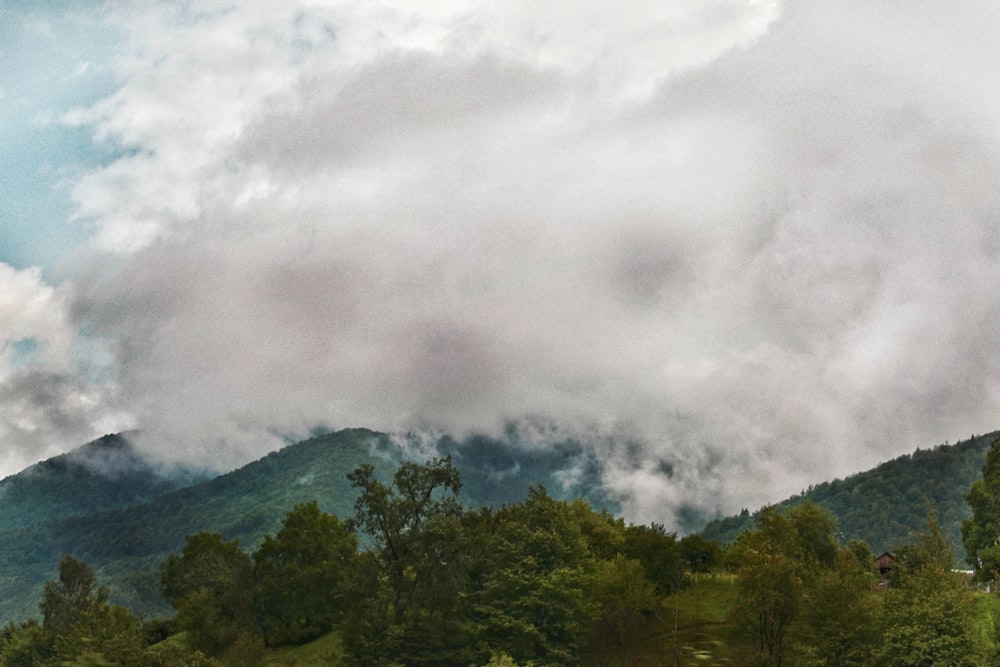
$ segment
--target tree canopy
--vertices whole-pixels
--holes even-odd
[[[0,630],[0,665],[76,665],[258,667],[290,647],[326,642],[322,656],[304,664],[467,667],[471,665],[607,665],[643,661],[655,664],[734,664],[807,667],[987,666],[1000,655],[1000,604],[973,592],[951,569],[955,552],[932,512],[914,542],[893,547],[897,565],[890,578],[877,578],[869,545],[855,539],[843,545],[833,515],[813,503],[763,509],[756,524],[720,555],[719,546],[698,535],[680,539],[660,524],[634,525],[582,502],[554,499],[543,485],[532,486],[523,499],[497,507],[466,507],[457,500],[462,481],[449,458],[401,465],[391,477],[361,464],[349,476],[357,495],[353,515],[342,521],[315,502],[299,502],[286,512],[280,528],[251,552],[213,532],[194,533],[161,564],[161,592],[174,608],[173,618],[142,620],[128,609],[111,604],[90,565],[74,556],[62,558],[58,579],[45,583],[39,607],[43,618]]]

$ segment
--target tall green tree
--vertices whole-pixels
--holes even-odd
[[[652,523],[648,525],[630,525],[623,529],[624,541],[622,553],[629,558],[637,560],[641,563],[648,579],[654,584],[657,595],[667,595],[676,593],[683,587],[687,569],[676,534],[667,530],[662,524]]]
[[[818,667],[864,667],[871,664],[872,656],[879,643],[878,608],[872,601],[870,592],[875,579],[868,559],[860,563],[854,550],[845,547],[838,554],[833,566],[823,567],[806,588],[806,603],[801,614],[797,640],[798,663],[814,665]]]
[[[818,565],[829,567],[834,565],[839,549],[836,537],[837,522],[834,516],[827,510],[812,502],[806,502],[788,510],[787,515],[798,538],[795,542],[799,555],[810,565]]]
[[[355,503],[355,513],[349,524],[371,542],[370,552],[360,560],[354,593],[360,602],[353,607],[346,638],[347,648],[357,662],[378,665],[396,661],[409,665],[468,664],[458,656],[464,649],[458,605],[465,585],[468,555],[463,543],[462,518],[465,511],[456,498],[461,486],[460,476],[448,456],[421,464],[405,461],[395,472],[391,485],[378,480],[371,465],[363,465],[347,476],[359,493]]]
[[[644,568],[639,561],[626,558],[620,553],[610,559],[599,561],[596,565],[590,597],[599,605],[596,633],[597,650],[602,665],[610,664],[613,657],[616,663],[624,664],[628,657],[630,633],[642,624],[646,616],[655,613],[658,600],[654,585],[647,579]]]
[[[541,485],[530,489],[524,501],[493,511],[484,510],[477,517],[479,525],[471,530],[480,537],[476,551],[481,555],[469,593],[472,639],[480,652],[478,662],[484,662],[490,654],[503,651],[519,662],[553,665],[576,665],[587,633],[601,611],[593,595],[596,564],[576,510],[567,503],[553,499]]]
[[[975,609],[973,597],[960,574],[951,571],[955,553],[942,534],[932,513],[928,518],[928,529],[920,534],[918,542],[911,549],[895,551],[906,554],[900,565],[899,586],[887,591],[883,611],[884,630],[875,663],[880,667],[972,667],[979,663],[973,638]]]
[[[43,616],[43,627],[47,629],[59,629],[66,628],[78,621],[83,614],[99,604],[107,601],[108,593],[107,588],[95,588],[95,576],[91,567],[85,562],[67,554],[59,562],[59,580],[46,582],[43,589],[43,596],[40,605]]]
[[[707,539],[697,534],[690,534],[682,538],[679,543],[681,557],[691,573],[706,573],[712,571],[721,559],[721,551],[716,541]]]
[[[237,541],[223,542],[218,533],[200,533],[187,536],[185,545],[180,555],[172,554],[161,564],[161,592],[177,611],[176,619],[180,629],[188,632],[195,648],[209,655],[218,655],[248,628],[254,628],[252,563],[248,555],[241,550]]]
[[[34,620],[17,627],[11,623],[0,634],[0,664],[7,666],[110,664],[126,667],[144,667],[143,652],[146,646],[139,618],[128,609],[110,604],[107,599],[107,590],[96,585],[94,573],[88,564],[71,556],[66,556],[59,563],[59,580],[44,584],[41,606],[44,619],[41,627]]]
[[[807,588],[815,583],[823,569],[832,565],[836,559],[835,519],[827,512],[810,502],[789,510],[785,516],[775,507],[767,507],[761,511],[756,529],[743,534],[731,549],[730,557],[736,562],[741,586],[738,613],[744,626],[756,636],[762,654],[769,664],[778,667],[785,664],[788,633],[804,610]]]
[[[37,665],[43,665],[53,653],[53,644],[51,633],[46,632],[34,619],[22,624],[9,623],[0,632],[0,663],[6,667],[33,667]]]
[[[273,537],[268,535],[253,556],[256,587],[254,604],[265,641],[270,645],[305,642],[326,633],[342,615],[346,604],[346,591],[357,548],[357,535],[346,528],[337,517],[321,511],[315,501],[297,505],[285,516],[281,530]]]
[[[966,552],[966,560],[974,569],[977,579],[983,581],[997,578],[1000,573],[1000,438],[994,440],[987,454],[982,470],[982,478],[973,483],[965,498],[973,514],[964,520],[961,527],[962,542]]]
[[[82,614],[74,624],[56,634],[54,645],[55,653],[52,663],[63,665],[87,664],[102,665],[116,665],[120,667],[145,667],[147,663],[143,654],[146,646],[142,633],[141,621],[131,610],[104,602],[94,605]]]

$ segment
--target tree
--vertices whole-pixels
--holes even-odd
[[[375,479],[373,465],[363,465],[347,476],[358,491],[354,516],[348,523],[373,543],[370,553],[359,560],[354,594],[362,602],[353,608],[346,637],[346,647],[360,663],[379,664],[395,661],[410,665],[469,664],[457,656],[464,650],[460,616],[456,608],[465,585],[468,554],[464,547],[461,521],[464,511],[457,499],[462,480],[448,457],[421,464],[405,461],[395,473],[391,485]]]
[[[94,590],[95,578],[92,568],[86,563],[67,554],[59,562],[59,582],[46,582],[43,589],[43,597],[40,605],[43,616],[43,627],[47,629],[59,629],[66,628],[78,621],[83,614],[97,605],[107,601],[108,593],[106,587]]]
[[[53,651],[51,632],[46,632],[34,619],[19,625],[8,623],[0,633],[0,663],[6,667],[31,667],[45,663]]]
[[[607,664],[608,655],[621,655],[621,664],[628,658],[628,632],[640,625],[646,615],[654,612],[657,605],[657,598],[654,586],[646,577],[642,563],[619,554],[611,559],[597,562],[591,597],[599,604],[598,626],[598,651],[602,659],[600,664]]]
[[[612,558],[623,550],[625,540],[625,523],[623,519],[616,517],[607,511],[596,512],[586,500],[578,498],[569,502],[569,507],[587,543],[588,552],[592,557],[604,560]]]
[[[1000,570],[1000,438],[994,440],[988,452],[982,470],[982,479],[973,483],[965,498],[972,511],[972,515],[964,520],[961,527],[962,542],[967,554],[966,560],[974,569],[977,579],[984,581],[996,578]]]
[[[700,573],[711,572],[721,557],[721,553],[717,542],[705,538],[697,534],[691,534],[682,538],[679,542],[681,556],[691,573]]]
[[[870,547],[866,541],[858,538],[851,540],[847,545],[847,550],[853,554],[859,565],[863,570],[870,571],[873,569],[873,565],[874,557]]]
[[[767,661],[775,667],[780,667],[785,659],[787,633],[803,610],[807,588],[816,582],[824,568],[832,565],[836,559],[835,521],[829,513],[812,503],[804,503],[783,515],[773,506],[761,510],[756,529],[743,534],[731,549],[731,558],[736,562],[741,585],[739,610],[745,627],[751,628]]]
[[[882,667],[910,667],[914,665],[933,667],[971,667],[977,663],[972,638],[975,609],[973,597],[959,574],[951,571],[955,553],[942,534],[934,516],[929,514],[928,529],[920,534],[918,542],[909,549],[895,549],[906,556],[900,562],[899,586],[887,591],[884,607],[885,627],[876,664]]]
[[[681,554],[681,548],[674,533],[667,531],[662,524],[653,523],[649,525],[630,525],[624,529],[624,543],[622,553],[628,558],[638,560],[641,564],[649,581],[654,584],[657,595],[667,595],[676,593],[684,586],[686,565]]]
[[[879,637],[877,617],[868,595],[875,578],[868,559],[861,563],[855,551],[845,547],[838,554],[834,566],[823,568],[814,582],[807,589],[808,603],[804,606],[798,646],[803,654],[812,654],[813,660],[809,663],[824,667],[863,667],[871,664],[871,657]]]
[[[531,487],[526,500],[494,511],[483,510],[475,516],[470,532],[477,540],[476,553],[481,555],[469,589],[471,638],[480,653],[477,662],[484,662],[491,653],[503,651],[519,662],[553,665],[577,664],[583,640],[599,614],[598,602],[592,598],[596,565],[576,511],[567,503],[553,499],[542,486]]]
[[[360,466],[348,476],[353,486],[361,491],[355,503],[355,514],[349,525],[353,529],[359,530],[374,541],[374,553],[381,569],[393,588],[395,613],[402,614],[406,605],[405,598],[414,591],[406,571],[423,561],[434,570],[433,559],[428,560],[424,551],[430,546],[425,538],[426,529],[433,528],[442,521],[459,520],[463,510],[456,497],[461,487],[460,476],[449,458],[436,459],[422,465],[405,461],[395,473],[392,485],[387,485],[374,478],[374,466],[368,464]]]
[[[771,543],[762,542],[748,547],[743,565],[739,571],[741,609],[747,613],[756,632],[760,649],[774,667],[781,667],[784,657],[786,633],[792,622],[798,615],[801,607],[804,590],[800,566],[793,556]]]
[[[181,555],[171,554],[161,565],[161,590],[164,596],[177,611],[177,622],[180,629],[188,632],[195,648],[211,655],[218,655],[236,639],[242,631],[255,626],[252,603],[253,589],[252,565],[249,557],[240,549],[237,541],[223,542],[218,533],[201,533],[187,536]]]
[[[328,631],[342,614],[347,579],[357,550],[357,536],[343,525],[337,517],[321,511],[315,501],[296,506],[286,514],[282,528],[275,537],[268,535],[253,557],[256,585],[254,601],[258,619],[267,644],[299,643],[313,639]]]
[[[4,630],[3,648],[0,652],[0,662],[5,665],[67,664],[113,664],[125,667],[138,667],[143,664],[142,653],[146,645],[142,632],[141,622],[129,609],[109,604],[107,588],[96,586],[94,571],[88,564],[71,556],[66,556],[59,562],[59,580],[45,583],[40,605],[43,615],[42,627],[32,621],[18,628],[11,625]]]
[[[839,549],[835,535],[837,525],[836,518],[827,510],[812,502],[806,502],[800,505],[790,508],[787,513],[789,520],[798,537],[797,542],[800,556],[811,564],[818,564],[823,566],[830,567],[834,565]]]
[[[57,633],[54,644],[56,664],[111,664],[123,667],[143,667],[147,664],[142,655],[146,645],[142,634],[141,621],[130,609],[101,602],[88,608],[74,624]]]

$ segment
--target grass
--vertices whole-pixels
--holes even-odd
[[[724,574],[699,576],[691,587],[665,600],[663,613],[664,629],[661,639],[665,655],[672,660],[660,664],[680,666],[697,665],[708,667],[752,664],[758,655],[755,645],[739,633],[731,618],[731,613],[736,605],[739,588],[734,576]]]
[[[656,667],[734,667],[754,664],[758,657],[757,649],[751,640],[738,632],[730,614],[736,603],[739,587],[732,575],[700,575],[689,588],[664,599],[659,612],[624,638],[623,646],[614,650],[608,647],[602,652],[597,644],[591,645],[582,663],[587,666],[610,665],[630,665]]]
[[[264,661],[265,667],[310,667],[318,665],[332,666],[339,665],[343,655],[340,638],[337,632],[331,632],[307,644],[268,651]]]
[[[983,656],[995,655],[997,651],[998,630],[1000,632],[1000,598],[995,594],[975,593],[975,610],[973,640]]]

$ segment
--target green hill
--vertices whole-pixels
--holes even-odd
[[[958,563],[965,562],[960,533],[961,521],[972,513],[963,497],[974,481],[979,479],[987,450],[1000,431],[950,445],[945,445],[904,455],[884,463],[871,470],[821,484],[776,504],[783,509],[809,500],[831,511],[838,520],[840,540],[844,543],[853,539],[864,539],[876,553],[911,541],[915,531],[925,529],[928,509],[935,513],[944,533],[956,548]],[[740,532],[755,525],[758,513],[745,513],[712,521],[700,532],[704,537],[724,543],[732,541]]]
[[[58,560],[67,553],[89,562],[112,591],[112,599],[148,616],[168,612],[158,592],[159,562],[183,546],[185,535],[203,531],[220,532],[225,540],[236,539],[247,549],[255,548],[266,534],[276,532],[285,513],[297,503],[315,499],[323,510],[344,517],[352,515],[355,493],[345,476],[363,462],[375,464],[377,474],[387,478],[401,461],[413,455],[451,455],[463,478],[462,500],[469,504],[501,504],[522,500],[530,484],[543,483],[555,498],[585,497],[594,507],[619,512],[616,501],[601,491],[601,465],[594,455],[570,440],[540,448],[519,442],[516,438],[494,439],[477,436],[459,441],[445,436],[430,450],[371,431],[353,428],[287,446],[237,470],[209,479],[189,471],[162,472],[143,460],[121,436],[108,436],[66,455],[45,461],[0,482],[0,604],[0,621],[35,616],[42,583],[55,577]],[[969,512],[962,496],[980,473],[987,448],[997,433],[900,457],[863,473],[818,485],[779,504],[787,507],[810,499],[833,512],[839,522],[842,542],[861,537],[877,552],[904,543],[925,524],[927,507],[934,509],[946,533],[960,549],[959,524]],[[701,534],[724,543],[755,523],[755,513],[710,522]]]
[[[148,502],[166,493],[209,479],[212,475],[183,468],[163,468],[150,462],[134,449],[125,434],[104,436],[71,452],[42,461],[0,481],[0,531],[27,526],[50,520],[90,514],[117,509]]]
[[[238,539],[246,548],[255,548],[267,533],[277,532],[284,514],[296,504],[315,499],[323,510],[344,517],[352,515],[355,495],[346,475],[362,463],[374,463],[377,474],[388,478],[409,451],[386,435],[357,428],[317,437],[284,448],[229,473],[177,490],[169,490],[150,501],[87,514],[70,508],[59,518],[55,499],[43,520],[15,522],[0,531],[0,620],[35,616],[42,582],[55,577],[57,561],[66,553],[91,563],[102,582],[111,588],[112,600],[149,616],[169,611],[159,594],[159,563],[170,553],[181,550],[186,535],[203,531],[220,532],[225,540]],[[573,442],[558,443],[544,450],[527,448],[517,442],[472,438],[461,442],[446,437],[436,444],[438,453],[452,455],[464,481],[462,499],[469,504],[499,504],[522,499],[531,483],[545,483],[555,498],[587,497],[598,508],[618,509],[612,500],[596,492],[600,470],[595,459]],[[32,490],[33,497],[44,499],[48,487],[56,497],[72,496],[73,482],[57,475]],[[118,480],[129,489],[147,476],[141,468],[134,479],[123,471]],[[102,487],[95,495],[115,496],[113,489]],[[38,465],[45,470],[57,465],[47,462]],[[114,505],[109,501],[91,501],[101,506]]]
[[[104,583],[111,587],[113,600],[148,615],[168,611],[158,593],[158,565],[165,556],[183,547],[185,535],[203,531],[220,532],[225,539],[239,539],[245,545],[256,545],[266,533],[276,531],[285,512],[298,502],[315,499],[328,511],[342,515],[352,512],[353,498],[345,475],[360,463],[373,462],[387,472],[393,468],[400,455],[391,449],[387,438],[367,431],[345,431],[287,447],[239,469],[203,482],[158,496],[150,502],[86,515],[75,515],[0,531],[4,548],[0,553],[0,618],[21,618],[36,614],[41,582],[54,577],[58,560],[67,553],[91,563]]]

